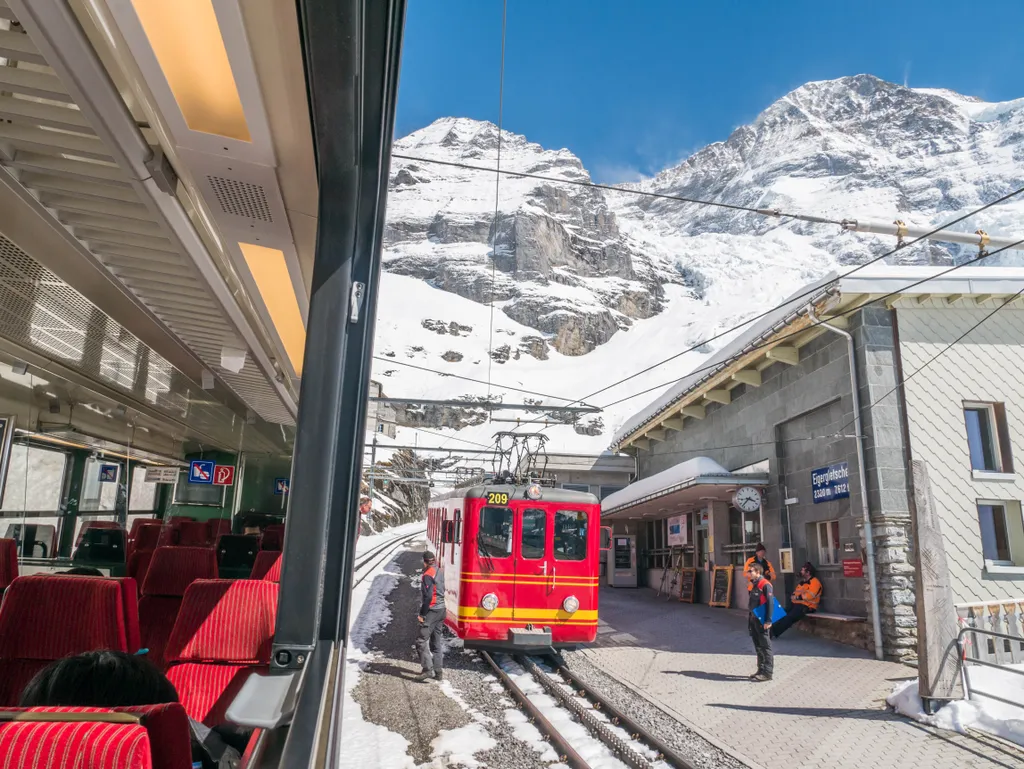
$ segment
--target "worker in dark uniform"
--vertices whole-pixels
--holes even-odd
[[[779,637],[790,627],[808,614],[814,612],[818,609],[823,589],[821,581],[815,576],[813,564],[806,562],[800,572],[801,580],[792,594],[791,604],[787,608],[785,617],[773,625],[771,632],[773,638]]]
[[[774,601],[772,583],[764,576],[763,568],[759,562],[755,561],[748,566],[752,585],[749,594],[749,604],[748,629],[753,641],[758,663],[758,670],[750,679],[754,681],[770,681],[773,675],[773,655],[771,639],[772,618]],[[764,620],[759,619],[753,611],[764,605]]]
[[[444,578],[443,571],[437,569],[434,553],[426,550],[423,554],[424,570],[421,577],[421,604],[418,617],[419,633],[417,644],[419,650],[422,672],[417,676],[417,680],[425,681],[431,678],[442,681],[443,647],[442,630],[446,612],[444,600]]]

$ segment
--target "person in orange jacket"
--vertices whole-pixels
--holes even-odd
[[[814,574],[814,568],[811,562],[806,562],[800,572],[801,580],[794,591],[785,617],[774,623],[771,629],[772,636],[776,638],[801,619],[807,614],[815,612],[819,605],[823,588],[821,581]]]
[[[773,582],[776,578],[776,574],[773,567],[766,557],[766,549],[764,543],[758,543],[755,550],[755,555],[747,559],[744,566],[744,575],[748,581],[748,593],[753,589],[754,583],[751,572],[751,565],[756,562],[760,564],[763,576],[768,580]]]

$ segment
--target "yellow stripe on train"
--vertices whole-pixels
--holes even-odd
[[[526,609],[510,607],[506,608],[500,607],[489,612],[481,607],[458,606],[458,615],[460,619],[484,619],[514,621],[541,621],[546,620],[569,621],[596,621],[598,616],[597,610],[579,610],[573,613],[566,612],[562,609]]]

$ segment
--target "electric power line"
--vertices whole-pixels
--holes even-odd
[[[597,189],[671,201],[694,204],[756,214],[767,217],[785,219],[793,219],[815,223],[841,225],[843,221],[805,214],[784,212],[777,209],[760,209],[752,207],[680,196],[581,180],[568,179],[533,173],[491,168],[462,162],[393,153],[392,157],[409,161],[420,162],[477,171],[489,172],[547,182]]]
[[[955,270],[974,264],[982,260],[1024,244],[1024,238],[992,252],[983,252],[971,259],[940,272],[909,284],[863,304],[852,307],[828,318],[812,322],[809,327],[797,330],[763,343],[749,347],[732,358],[706,365],[689,371],[684,377],[710,370],[729,363],[740,355],[775,345],[788,339],[803,334],[810,328],[828,324],[834,318],[848,316],[868,306],[886,301],[915,287],[947,275]],[[682,377],[677,377],[671,380],[635,393],[599,407],[605,409],[639,396],[668,386],[679,381]]]
[[[493,385],[490,382],[461,375],[440,371],[426,367],[424,367],[398,360],[379,356],[374,356],[375,360],[396,364],[445,377],[449,377],[466,381],[482,384]],[[494,387],[526,394],[566,401],[570,401],[573,399],[563,396],[556,396],[535,391],[512,386],[493,383]]]
[[[487,395],[489,400],[491,384],[491,374],[493,363],[494,301],[496,277],[496,250],[500,197],[502,128],[503,122],[503,97],[505,62],[507,7],[507,0],[503,0],[503,5],[501,37],[501,53],[499,79],[499,98],[497,132],[497,152],[495,174],[495,206],[492,224],[491,253],[491,273],[489,305],[488,367],[487,371],[488,387]]]

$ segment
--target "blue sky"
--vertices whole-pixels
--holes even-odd
[[[845,2],[796,0],[774,3],[747,0],[508,0],[503,126],[549,148],[569,147],[599,181],[624,181],[655,173],[752,119],[771,102],[805,82],[866,72],[915,87],[945,87],[995,102],[1024,96],[1024,47],[1019,40],[1024,21],[1023,0],[906,0]],[[497,121],[502,0],[408,0],[396,134],[401,136],[449,114]]]

